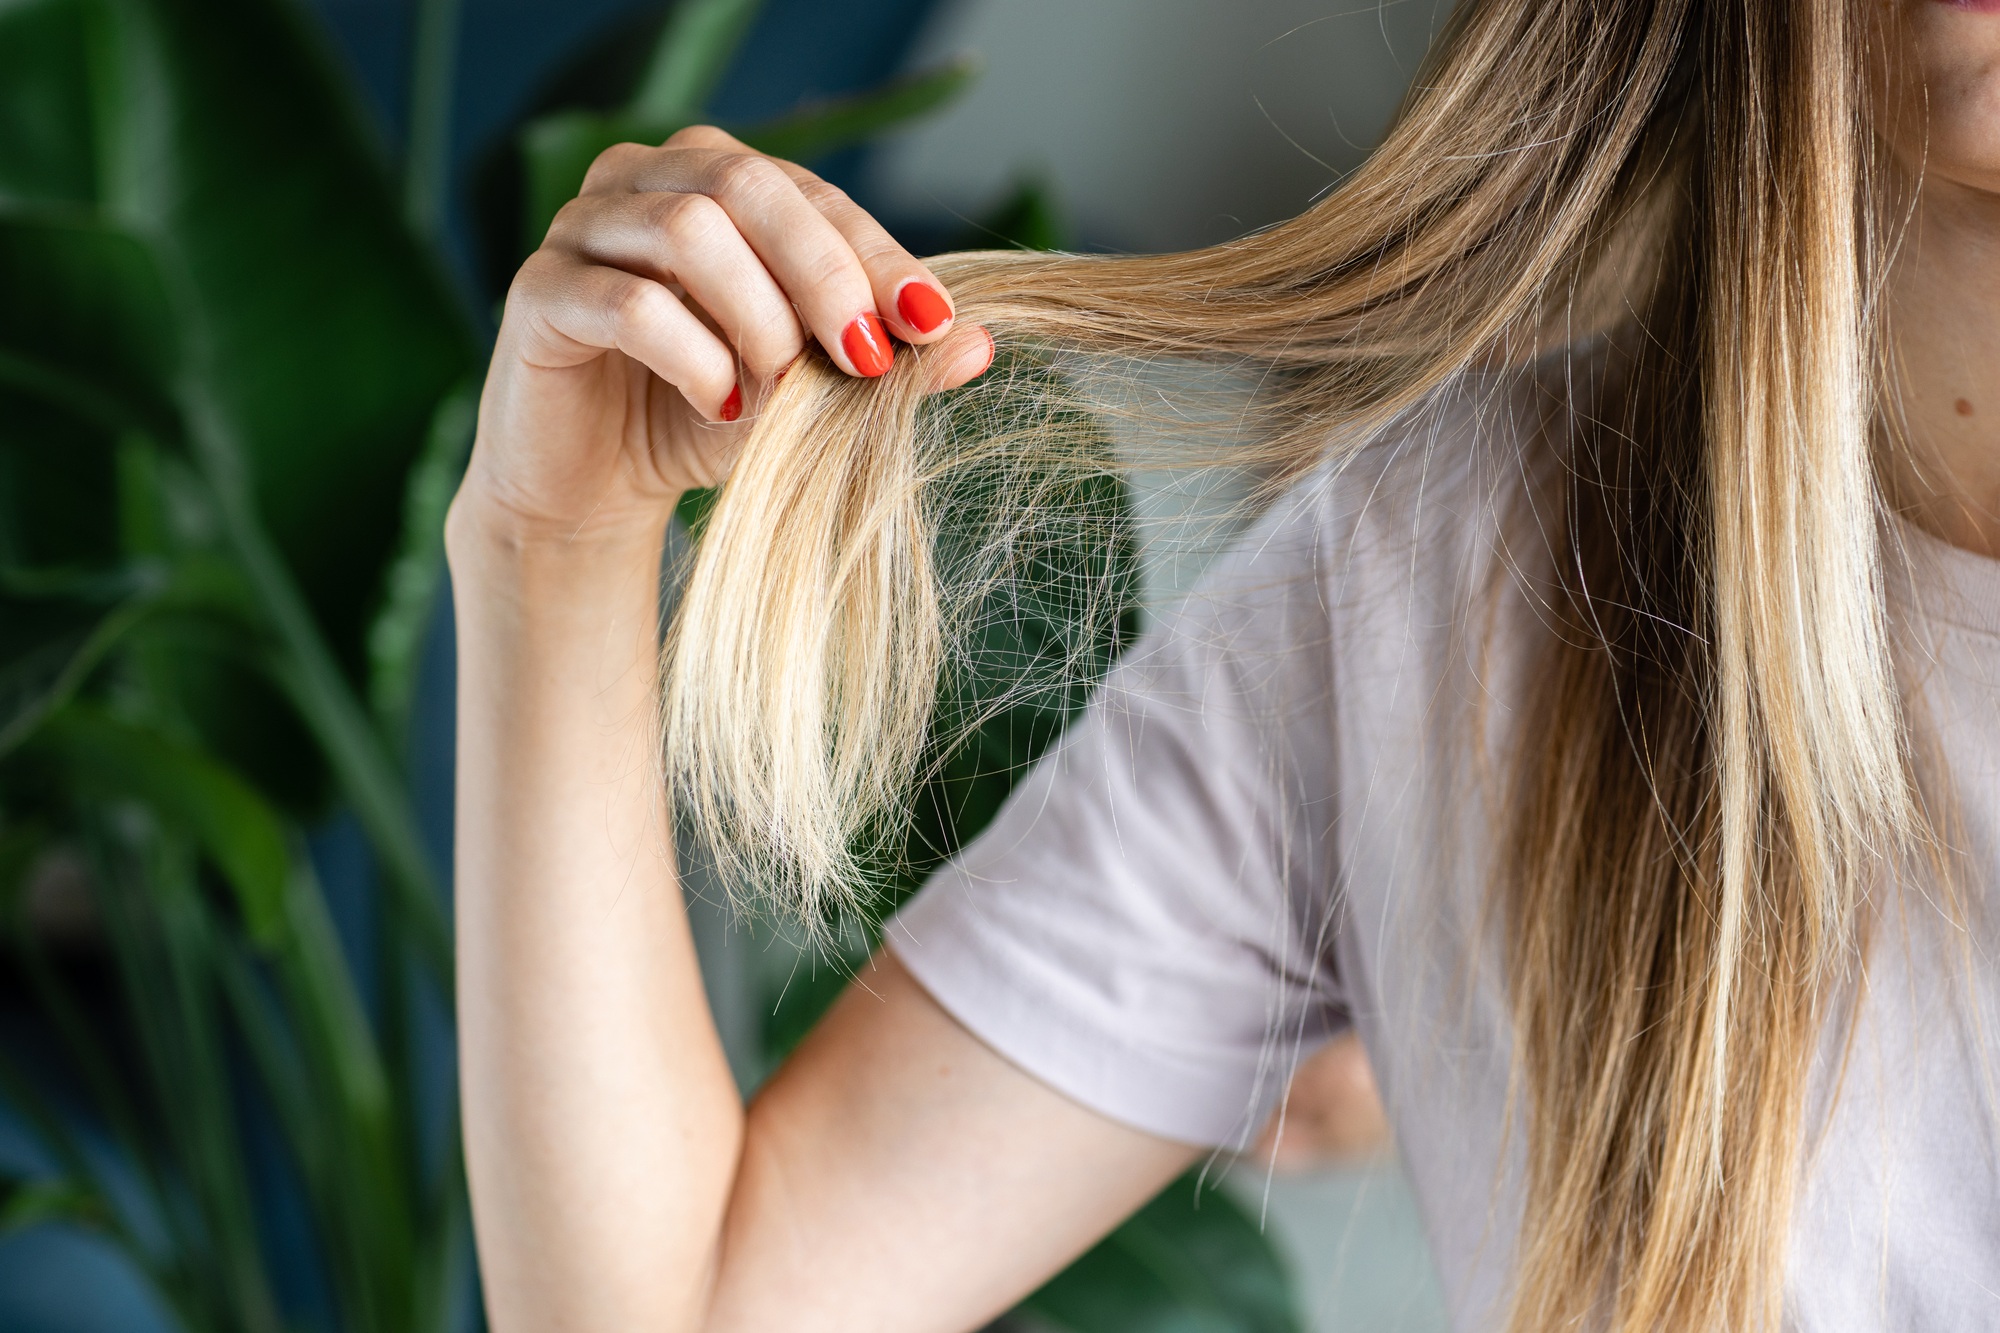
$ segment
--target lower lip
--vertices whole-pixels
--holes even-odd
[[[1986,13],[2000,13],[2000,0],[1937,0],[1937,2],[1951,8],[1968,11]]]

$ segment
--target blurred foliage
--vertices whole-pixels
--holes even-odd
[[[654,55],[628,102],[613,111],[565,110],[532,119],[520,135],[525,179],[520,254],[539,245],[557,211],[581,189],[589,166],[604,149],[625,142],[657,144],[686,126],[702,123],[704,109],[732,60],[764,0],[683,0],[670,13],[658,37]],[[804,161],[856,144],[943,106],[969,86],[977,70],[972,60],[958,59],[864,92],[805,104],[777,118],[754,125],[726,127],[755,149],[789,160]]]
[[[462,458],[470,433],[461,405],[481,352],[428,251],[412,239],[343,85],[299,15],[272,0],[25,0],[0,10],[0,403],[0,909],[21,981],[59,1044],[60,1055],[8,1048],[0,1088],[49,1153],[53,1174],[7,1183],[5,1226],[66,1220],[116,1244],[189,1329],[283,1328],[245,1135],[252,1116],[276,1124],[320,1245],[317,1261],[345,1328],[440,1330],[465,1287],[471,1240],[456,1151],[424,1153],[409,1053],[409,985],[442,995],[450,963],[441,889],[415,829],[389,730],[362,700],[406,697],[416,640],[378,636],[386,570],[435,544],[407,527],[406,480],[420,458]],[[383,995],[362,996],[327,916],[301,834],[336,802],[357,812],[384,870]],[[46,899],[78,894],[116,985],[110,1001],[51,940]]]
[[[1049,187],[1033,177],[1022,181],[986,216],[961,231],[948,247],[954,250],[1013,247],[1031,250],[1060,250],[1070,247],[1068,231],[1062,220]]]
[[[1038,1321],[1072,1333],[1295,1333],[1301,1327],[1287,1274],[1255,1221],[1227,1195],[1206,1186],[1196,1171],[1176,1181],[1088,1253],[1022,1303],[1021,1310]]]
[[[425,0],[414,103],[424,124],[400,183],[390,181],[320,36],[285,0],[13,0],[0,6],[0,421],[0,925],[48,1040],[0,1044],[0,1094],[45,1150],[46,1169],[0,1179],[0,1235],[54,1221],[96,1233],[124,1254],[187,1329],[275,1332],[307,1317],[281,1305],[266,1193],[248,1146],[258,1125],[275,1125],[338,1328],[441,1332],[462,1322],[471,1261],[468,1213],[452,1108],[426,1110],[414,1032],[425,1006],[449,1006],[451,961],[442,887],[416,829],[400,759],[418,651],[441,584],[441,518],[469,449],[483,348],[444,280],[429,233],[438,212],[453,0]],[[1222,1199],[1172,1191],[1029,1303],[1042,1318],[1074,1330],[1290,1327],[1270,1251]],[[682,0],[623,109],[539,118],[522,135],[531,236],[606,142],[663,135],[698,116],[756,12],[752,0]],[[1078,691],[1018,697],[941,763],[920,798],[897,895],[980,824],[1081,700]],[[965,676],[948,706],[967,710],[1051,652],[1084,652],[1101,666],[1131,630],[1126,609],[1097,620],[1059,593],[1068,574],[1132,557],[1123,537],[1108,546],[1043,551],[1049,597],[1007,609],[1008,638],[979,646],[995,677]],[[958,64],[743,131],[754,143],[799,156],[854,142],[945,101],[971,76]],[[352,811],[373,851],[384,890],[366,983],[336,935],[304,836],[335,807]],[[1025,206],[1000,224],[1035,246],[1054,240],[1048,210]],[[803,990],[778,1007],[774,1042],[821,1004]],[[1123,498],[1109,485],[1091,500],[1120,525]]]

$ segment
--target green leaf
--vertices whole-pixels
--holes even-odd
[[[1175,1182],[1098,1245],[1022,1303],[1020,1309],[1071,1333],[1296,1333],[1302,1327],[1283,1265],[1252,1219],[1222,1192],[1203,1189],[1192,1173]]]
[[[0,350],[11,354],[17,368],[8,378],[19,388],[42,393],[107,423],[143,422],[156,433],[171,439],[175,417],[170,382],[180,355],[168,292],[148,246],[90,210],[0,208],[0,287],[10,298],[0,305]],[[70,385],[88,384],[91,401],[77,403]]]
[[[282,823],[261,796],[221,763],[199,749],[166,733],[80,706],[71,706],[52,717],[35,737],[35,748],[55,760],[78,792],[89,797],[138,800],[193,833],[233,889],[248,931],[261,946],[274,947],[284,932],[290,857]]]
[[[652,122],[691,122],[700,114],[739,49],[764,0],[679,0],[666,22],[640,84],[627,109],[633,119]]]
[[[862,93],[807,104],[784,116],[734,131],[747,143],[763,152],[793,161],[805,161],[856,144],[941,107],[967,88],[977,72],[976,61],[962,58]],[[544,117],[528,124],[522,138],[526,181],[524,234],[531,246],[538,244],[561,207],[577,194],[594,159],[606,149],[624,142],[656,144],[695,121],[695,115],[668,116],[572,111]]]
[[[65,1180],[51,1180],[0,1184],[0,1239],[44,1223],[61,1222],[94,1229],[101,1226],[108,1212],[96,1192]]]
[[[49,841],[47,829],[35,822],[16,822],[0,828],[0,925],[11,922],[26,884],[28,873],[45,851]]]
[[[382,606],[369,630],[370,703],[390,738],[399,737],[405,728],[421,649],[444,577],[443,522],[462,474],[473,442],[480,384],[470,378],[438,404],[425,448],[406,483],[402,537],[397,555],[388,572]]]
[[[238,452],[262,520],[353,680],[363,680],[365,626],[399,533],[403,477],[419,452],[436,402],[480,359],[438,267],[407,231],[391,188],[317,38],[294,6],[270,0],[105,0],[107,36],[93,73],[111,92],[99,100],[105,207],[116,221],[147,240],[168,278],[184,346],[183,371],[199,400],[183,407],[210,414]]]
[[[739,137],[758,150],[787,160],[806,161],[868,140],[885,131],[939,109],[964,92],[976,77],[980,66],[975,58],[968,56],[951,59],[930,70],[899,78],[870,91],[808,103],[788,114],[739,131]]]
[[[0,1098],[23,1122],[35,1141],[53,1157],[58,1180],[79,1188],[96,1180],[87,1146],[73,1120],[59,1113],[43,1090],[27,1077],[11,1052],[0,1046]],[[146,1253],[120,1214],[106,1207],[92,1219],[100,1223],[112,1239],[143,1272],[149,1267]],[[16,1181],[17,1187],[28,1182]]]
[[[420,235],[436,238],[445,209],[450,185],[450,154],[462,0],[415,0],[415,25],[409,89],[409,123],[403,175],[404,208],[411,227]]]
[[[309,19],[284,0],[21,0],[0,8],[0,70],[26,69],[31,76],[0,78],[0,291],[0,466],[0,543],[46,544],[73,530],[103,544],[113,505],[110,445],[135,428],[172,450],[199,433],[220,445],[350,688],[368,681],[366,638],[402,528],[403,480],[425,441],[437,402],[482,359],[435,259],[410,235],[370,137]],[[294,726],[284,744],[259,748],[256,738],[286,732],[267,689],[256,726],[242,729],[224,703],[259,693],[234,663],[214,658],[182,664],[188,715],[212,746],[299,805],[323,800],[327,768]]]
[[[95,199],[89,89],[68,74],[83,62],[87,39],[85,15],[81,6],[61,0],[39,0],[8,5],[0,47],[0,111],[8,130],[0,135],[0,200],[89,204]]]
[[[155,1279],[188,1327],[279,1333],[280,1323],[260,1247],[258,1222],[240,1124],[243,1109],[216,977],[216,957],[236,944],[214,919],[210,897],[200,891],[194,844],[166,813],[155,806],[151,813],[86,809],[80,812],[97,905],[127,999],[130,1044],[150,1085],[151,1114],[177,1187],[154,1200],[174,1237],[166,1272]]]
[[[1040,251],[1067,250],[1073,242],[1058,210],[1050,187],[1040,179],[1030,178],[1018,183],[1002,202],[957,236],[948,249],[978,249],[1004,246]]]
[[[523,236],[526,250],[539,246],[559,209],[579,193],[589,168],[599,154],[616,144],[630,142],[657,144],[693,121],[689,119],[638,118],[621,113],[600,113],[577,110],[552,114],[532,121],[522,130],[521,143],[524,169]]]
[[[87,194],[95,208],[15,217],[0,247],[6,283],[33,282],[34,301],[5,303],[19,315],[0,314],[0,342],[73,367],[78,330],[106,349],[122,388],[136,380],[167,401],[189,376],[240,443],[260,507],[345,661],[360,679],[362,629],[398,530],[400,479],[418,451],[434,404],[477,356],[436,264],[411,239],[364,129],[302,16],[272,0],[47,0],[0,11],[0,51],[26,29],[84,25],[91,41],[41,44],[51,63],[27,85],[0,85],[0,143],[84,102],[92,112],[67,148],[91,153],[69,172],[87,171],[94,188],[60,192],[73,203]]]
[[[292,881],[285,943],[268,961],[272,987],[238,955],[217,953],[218,980],[272,1099],[281,1129],[296,1156],[317,1230],[325,1244],[328,1275],[349,1327],[383,1327],[384,1312],[409,1310],[416,1300],[418,1181],[403,1169],[397,1106],[383,1061],[316,882],[302,864]]]
[[[153,597],[139,595],[92,620],[85,629],[54,638],[24,654],[0,664],[0,759],[6,756],[42,726],[47,718],[71,699],[86,678],[116,644],[153,609]],[[0,609],[9,608],[8,599],[0,599]]]
[[[167,571],[154,562],[135,562],[106,568],[0,566],[0,758],[4,758],[81,688],[87,678],[115,647],[163,603],[171,589]]]

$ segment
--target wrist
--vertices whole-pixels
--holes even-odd
[[[583,650],[598,654],[625,640],[651,648],[658,635],[660,572],[666,517],[647,527],[596,528],[586,532],[558,534],[462,499],[455,501],[446,523],[446,550],[462,652],[476,642],[537,657]]]
[[[454,581],[494,578],[509,581],[542,572],[559,578],[566,569],[595,579],[612,570],[644,571],[648,580],[654,578],[674,505],[670,501],[647,507],[646,512],[626,515],[594,513],[584,521],[558,521],[528,514],[490,496],[469,479],[451,503],[444,526],[444,546]]]

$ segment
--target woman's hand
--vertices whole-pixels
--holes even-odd
[[[609,151],[514,285],[487,385],[473,464],[454,504],[449,534],[459,671],[454,913],[465,1149],[488,1316],[495,1330],[912,1330],[979,1326],[1012,1304],[1181,1170],[1194,1152],[1102,1118],[1044,1086],[963,1030],[890,958],[875,967],[769,1084],[747,1116],[712,1019],[674,865],[673,820],[657,768],[659,553],[669,507],[684,489],[719,478],[774,379],[814,337],[845,372],[880,374],[894,355],[926,357],[933,386],[963,383],[992,359],[983,330],[951,328],[949,299],[929,272],[836,191],[713,130],[689,130],[662,148]]]
[[[934,386],[950,388],[977,376],[991,359],[991,342],[981,329],[953,331],[950,298],[933,274],[842,192],[802,168],[758,153],[719,129],[694,126],[655,149],[625,144],[604,152],[512,284],[482,404],[478,442],[458,503],[516,539],[633,535],[656,540],[669,506],[688,488],[713,484],[726,472],[758,403],[812,338],[849,374],[874,377],[889,369],[897,340],[919,347],[946,343],[934,357]]]

